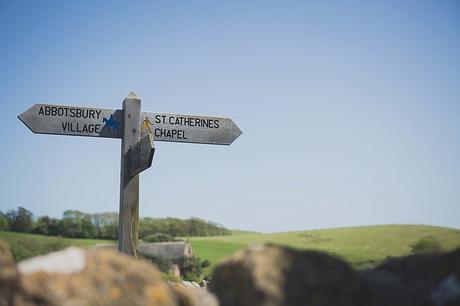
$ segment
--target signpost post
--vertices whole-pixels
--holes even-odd
[[[122,110],[60,105],[36,104],[17,117],[33,132],[40,134],[47,134],[117,138],[121,138],[120,197],[119,220],[119,233],[118,248],[121,253],[137,256],[138,227],[139,213],[139,174],[151,166],[154,153],[154,141],[230,145],[242,132],[231,119],[227,118],[158,113],[141,112],[141,99],[131,92],[124,100],[122,104]]]
[[[123,102],[123,116],[124,120],[123,129],[123,136],[121,142],[121,160],[120,191],[119,226],[118,230],[119,236],[118,250],[122,253],[137,256],[137,252],[136,248],[138,236],[139,200],[139,174],[129,175],[132,173],[127,173],[130,166],[128,162],[133,159],[127,158],[125,163],[125,157],[129,150],[137,144],[140,139],[140,133],[139,129],[141,100],[131,92]]]

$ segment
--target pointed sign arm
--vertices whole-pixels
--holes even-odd
[[[141,128],[146,130],[154,135],[155,141],[179,142],[188,143],[212,144],[221,145],[230,145],[243,133],[231,118],[200,116],[176,114],[143,112],[141,115]]]

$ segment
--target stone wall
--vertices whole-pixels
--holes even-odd
[[[449,306],[460,305],[460,250],[441,255],[415,255],[391,260],[372,270],[358,272],[341,260],[318,252],[302,251],[272,245],[251,247],[234,255],[216,268],[208,291],[201,288],[189,288],[181,284],[169,285],[163,281],[160,273],[150,263],[120,255],[112,251],[100,249],[85,250],[73,248],[24,261],[16,265],[13,260],[6,244],[0,241],[0,306],[56,305],[81,306],[129,305],[176,306],[322,306],[335,306],[400,306]]]

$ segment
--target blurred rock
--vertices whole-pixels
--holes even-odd
[[[372,303],[377,306],[392,305],[403,305],[412,306],[426,305],[447,306],[460,305],[460,249],[450,253],[439,255],[424,255],[418,254],[389,260],[378,267],[374,270],[363,272],[363,276],[372,294]]]
[[[10,251],[7,244],[0,240],[0,305],[8,305],[12,304],[14,293],[18,291],[20,286],[20,281],[19,274],[15,265]]]
[[[403,257],[391,259],[379,266],[374,270],[390,272],[401,275],[402,279],[407,281],[415,278],[422,279],[430,279],[437,282],[452,274],[460,278],[460,248],[454,251],[449,253],[438,255],[429,255],[419,254]]]
[[[131,305],[173,306],[177,305],[172,289],[163,282],[161,275],[151,264],[116,254],[115,252],[106,250],[95,250],[83,251],[79,249],[72,248],[26,261],[19,264],[20,270],[24,272],[22,276],[22,286],[25,293],[29,295],[45,301],[49,305],[84,306],[93,305],[97,306],[110,305]],[[67,265],[63,264],[67,261]]]
[[[356,306],[367,305],[367,291],[361,277],[344,262],[340,260],[322,253],[301,251],[284,247],[270,246],[258,246],[239,252],[216,268],[209,286],[210,290],[216,294],[221,306],[304,306],[308,305],[321,306],[329,305],[333,306],[350,305]]]
[[[201,288],[192,288],[184,286],[179,284],[174,286],[173,288],[177,298],[179,306],[218,306],[217,298],[205,289]]]
[[[413,255],[390,260],[372,270],[356,272],[341,260],[319,253],[307,251],[299,251],[283,247],[269,246],[260,246],[236,254],[216,268],[209,289],[217,295],[221,306],[272,306],[345,305],[354,306],[358,305],[379,306],[460,306],[460,249],[451,253],[438,255]]]

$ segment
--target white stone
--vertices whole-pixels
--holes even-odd
[[[64,250],[47,254],[47,255],[31,258],[20,262],[17,267],[22,274],[29,274],[41,271],[49,273],[59,273],[70,274],[82,272],[86,265],[86,260],[85,253],[83,250],[76,247],[71,247]]]

